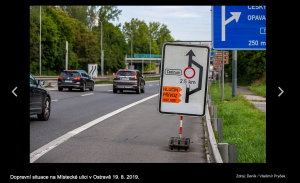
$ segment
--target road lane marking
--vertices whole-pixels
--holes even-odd
[[[30,154],[30,163],[32,163],[36,161],[39,158],[46,153],[59,145],[75,135],[107,119],[119,113],[136,105],[155,97],[159,95],[158,94],[154,94],[154,95],[148,97],[128,105],[98,118],[81,126],[81,127],[75,129],[56,139],[47,144],[36,150]]]
[[[91,93],[82,95],[80,96],[85,96],[94,94],[95,93]]]
[[[114,90],[112,90],[107,90],[107,92],[110,92]]]
[[[148,85],[151,86],[153,85]]]
[[[54,99],[56,100],[50,100],[53,101],[58,101],[58,99]]]

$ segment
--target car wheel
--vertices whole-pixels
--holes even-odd
[[[70,92],[71,90],[72,92],[72,88],[68,88]]]
[[[64,89],[62,87],[58,87],[58,91],[62,91]]]
[[[145,93],[145,83],[142,90],[141,88],[141,93]]]
[[[49,97],[46,97],[43,103],[42,109],[42,113],[37,115],[38,119],[43,121],[47,121],[48,120],[50,116],[50,112],[51,106]]]
[[[113,93],[117,93],[117,89],[113,89]]]
[[[141,88],[139,84],[138,87],[136,91],[136,94],[140,94],[141,90]]]
[[[85,83],[83,83],[83,88],[81,90],[83,93],[85,90]]]
[[[94,83],[93,83],[91,88],[88,90],[93,91],[94,89]]]

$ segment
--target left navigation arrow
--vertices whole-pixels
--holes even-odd
[[[15,91],[17,88],[16,86],[12,91],[12,92],[17,98],[17,93],[16,95]]]

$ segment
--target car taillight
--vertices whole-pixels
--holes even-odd
[[[133,70],[135,79],[137,79],[136,72],[134,71]]]
[[[79,77],[74,77],[75,80],[81,80],[81,78]]]
[[[72,71],[66,71],[69,72],[74,72]]]
[[[58,79],[62,79],[64,77],[58,77]]]

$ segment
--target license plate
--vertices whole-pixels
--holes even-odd
[[[129,80],[129,78],[121,78],[121,80]]]
[[[66,83],[71,83],[73,81],[71,80],[65,80]]]
[[[132,88],[132,86],[128,85],[118,85],[118,88]]]

